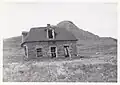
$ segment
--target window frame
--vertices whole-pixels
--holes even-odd
[[[68,50],[69,56],[71,59],[70,49],[70,45],[68,44],[64,44],[63,47],[65,47],[65,46],[69,48],[67,48]]]
[[[36,57],[38,58],[43,56],[43,47],[41,46],[37,46],[35,50],[36,52]],[[41,52],[41,56],[38,56],[37,48],[38,50],[40,47],[41,51],[40,54]]]
[[[55,32],[53,28],[49,28],[48,30],[47,28],[47,38],[51,40],[53,40],[55,37]],[[49,33],[48,32],[49,30],[53,30],[52,31],[53,38],[49,38]]]
[[[28,59],[28,47],[29,46],[25,45],[24,46],[26,50],[25,51],[25,55]]]
[[[56,59],[58,57],[58,53],[57,46],[52,45],[54,46],[49,46],[49,49],[50,57],[52,52],[51,51],[51,47],[55,47],[56,49],[55,54],[56,52]]]

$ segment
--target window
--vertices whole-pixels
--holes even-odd
[[[69,53],[70,55],[69,50],[69,46],[65,45],[64,48],[65,57],[69,57],[70,56]]]
[[[42,57],[42,48],[38,48],[36,49],[37,53],[37,57]]]
[[[50,39],[54,39],[54,29],[48,29],[48,38]]]
[[[25,52],[25,56],[28,57],[28,48],[25,44],[24,48]]]
[[[25,49],[25,56],[27,56],[27,51],[26,53],[27,50],[26,45],[24,49]]]

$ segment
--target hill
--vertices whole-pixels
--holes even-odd
[[[69,21],[63,21],[59,23],[56,25],[60,28],[64,28],[67,29],[67,30],[75,35],[78,40],[77,43],[78,54],[83,55],[93,55],[97,53],[102,53],[104,54],[109,53],[107,54],[111,53],[116,54],[117,52],[117,40],[113,38],[109,37],[99,37],[99,36],[87,31],[85,31],[77,27],[73,22]],[[22,36],[16,36],[18,37],[14,37],[7,39],[6,39],[2,42],[4,43],[3,47],[4,45],[4,50],[9,48],[10,49],[16,48],[14,49],[18,50],[16,49],[23,49],[20,46],[22,38]]]
[[[71,22],[69,21],[64,21],[60,23],[57,26],[65,28],[74,34],[78,39],[77,45],[78,51],[79,56],[75,57],[71,59],[70,58],[60,59],[48,59],[44,60],[40,59],[41,60],[37,61],[32,60],[27,62],[25,61],[23,61],[24,55],[24,51],[22,47],[21,49],[20,43],[21,45],[22,36],[13,37],[8,39],[3,40],[3,81],[6,82],[52,82],[117,82],[117,40],[109,37],[100,37],[84,30],[80,29]]]
[[[86,55],[98,53],[107,53],[105,52],[113,53],[117,53],[117,40],[113,38],[109,37],[99,37],[99,36],[87,31],[85,31],[77,27],[73,22],[69,21],[63,21],[59,23],[56,25],[60,28],[64,28],[67,29],[67,30],[75,35],[78,40],[77,43],[78,53],[82,55]],[[22,48],[20,46],[22,38],[21,36],[17,36],[19,37],[15,37],[7,39],[4,40],[4,50],[7,47],[13,48],[14,46],[16,49],[20,48],[18,49]],[[19,48],[16,48],[17,47]]]
[[[61,28],[65,28],[69,31],[73,33],[79,40],[94,40],[99,39],[99,36],[93,34],[87,31],[85,31],[77,27],[73,22],[69,21],[63,21],[57,24],[57,26]]]
[[[75,35],[78,40],[77,43],[78,51],[81,55],[81,52],[83,52],[83,49],[85,54],[90,52],[90,53],[94,52],[92,53],[98,52],[102,52],[106,51],[111,48],[115,50],[116,52],[117,48],[117,40],[113,38],[109,37],[99,37],[99,36],[87,31],[84,31],[84,30],[77,27],[73,22],[69,21],[63,21],[59,23],[56,25],[60,28],[65,28],[69,31]]]

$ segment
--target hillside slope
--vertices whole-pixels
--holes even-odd
[[[73,22],[69,21],[63,21],[57,24],[57,26],[61,28],[65,28],[69,31],[73,33],[79,40],[94,40],[99,39],[99,36],[93,34],[89,32],[83,30],[77,27]]]
[[[78,51],[78,53],[80,56],[70,58],[60,59],[54,58],[56,59],[43,59],[45,58],[36,61],[32,60],[27,62],[22,59],[26,56],[24,56],[24,51],[22,47],[21,46],[22,36],[13,37],[8,39],[3,40],[3,82],[117,82],[117,40],[112,38],[100,37],[91,33],[78,28],[73,23],[69,22],[63,22],[57,26],[63,26],[61,27],[65,28],[74,34],[78,39],[77,45]]]
[[[94,34],[87,31],[85,31],[79,28],[74,24],[72,23],[74,22],[68,21],[63,21],[57,24],[57,26],[61,28],[64,28],[73,33],[76,37],[78,39],[77,44],[78,54],[83,55],[93,55],[97,53],[109,54],[109,53],[113,54],[117,54],[117,40],[109,37],[100,37],[96,35],[94,35]],[[4,56],[9,55],[11,54],[12,56],[18,54],[22,55],[24,54],[22,49],[20,45],[22,40],[22,36],[19,36],[15,37],[7,39],[4,40],[3,43]],[[7,50],[9,51],[4,51]],[[12,51],[13,49],[13,53]]]
[[[117,40],[113,38],[107,37],[99,37],[99,36],[87,31],[85,31],[77,27],[73,22],[69,21],[63,21],[59,23],[56,25],[60,28],[64,28],[66,29],[75,35],[78,40],[77,42],[78,52],[79,53],[83,52],[83,50],[85,54],[86,53],[91,52],[89,53],[93,52],[93,53],[97,52],[101,52],[108,51],[108,49],[113,49],[111,50],[116,52],[117,50]]]

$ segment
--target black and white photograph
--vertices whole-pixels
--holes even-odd
[[[102,2],[41,2],[37,3],[19,2],[3,2],[3,6],[4,10],[2,10],[2,16],[4,19],[2,26],[2,34],[3,40],[2,38],[3,45],[2,54],[3,52],[2,61],[2,82],[69,82],[67,83],[74,82],[80,82],[78,83],[85,82],[83,83],[89,82],[100,83],[98,82],[111,83],[118,83],[118,71],[117,73],[118,67],[117,44],[118,40],[117,29],[117,17],[118,19],[117,10],[117,3],[113,2],[114,3]]]

